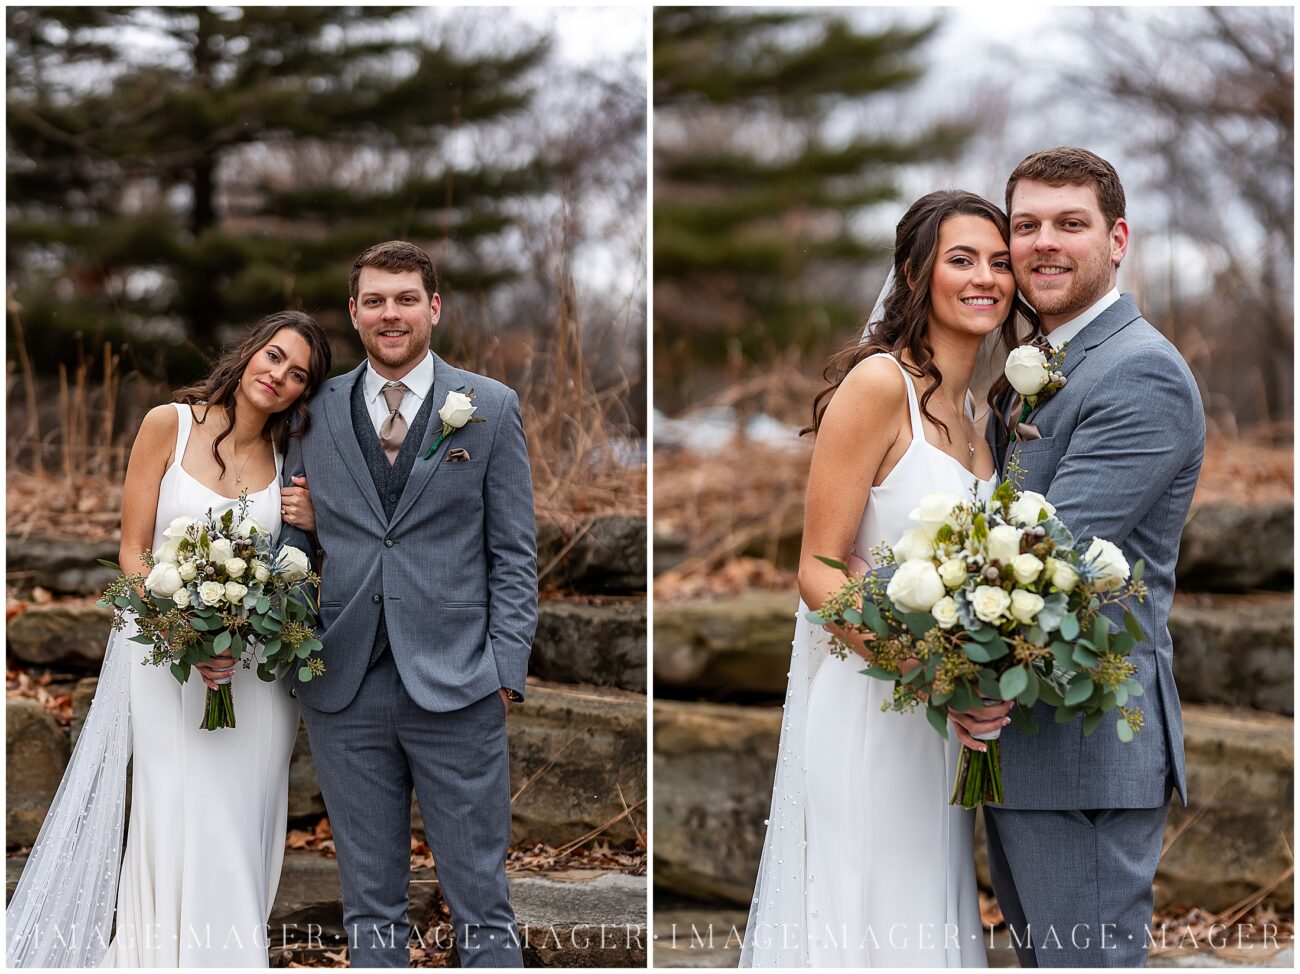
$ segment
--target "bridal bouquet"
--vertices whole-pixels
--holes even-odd
[[[234,655],[247,668],[256,662],[258,677],[271,683],[296,666],[300,682],[324,674],[324,662],[314,654],[322,648],[314,630],[317,608],[311,589],[319,582],[302,550],[287,545],[273,554],[271,537],[264,526],[249,515],[246,491],[240,497],[238,507],[215,519],[210,508],[203,519],[184,516],[174,519],[164,533],[167,541],[158,552],[145,552],[141,558],[148,575],[129,574],[111,562],[100,563],[123,573],[109,585],[98,604],[115,610],[113,629],[122,629],[130,612],[140,631],[130,639],[152,648],[144,663],[169,666],[177,681],[184,685],[194,664]],[[229,679],[216,690],[209,689],[202,729],[237,726]]]
[[[1028,709],[1040,699],[1055,709],[1058,724],[1083,715],[1083,733],[1091,735],[1107,714],[1117,709],[1116,732],[1128,742],[1144,723],[1141,710],[1128,704],[1143,692],[1128,654],[1145,635],[1126,602],[1146,598],[1141,560],[1131,568],[1117,546],[1101,538],[1079,545],[1042,494],[1014,489],[1015,470],[985,504],[938,493],[925,496],[910,516],[917,524],[893,544],[872,548],[876,568],[895,566],[892,578],[852,577],[808,620],[870,635],[871,663],[863,673],[895,684],[893,698],[881,709],[907,712],[924,705],[929,721],[946,740],[948,707],[962,712],[985,703],[1013,700],[1012,720],[1022,733],[1037,733]],[[971,809],[984,801],[1002,803],[1003,791],[998,742],[993,734],[984,753],[962,748],[952,801]],[[1114,630],[1102,607],[1123,604],[1123,629]],[[845,658],[850,648],[836,637],[835,651]],[[823,557],[822,562],[848,573],[844,564]]]

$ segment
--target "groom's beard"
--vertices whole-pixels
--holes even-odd
[[[1049,257],[1036,257],[1015,270],[1018,287],[1031,306],[1041,315],[1055,316],[1070,315],[1084,310],[1096,302],[1110,287],[1111,264],[1109,253],[1091,256],[1081,264],[1060,255]],[[1033,276],[1033,268],[1042,265],[1059,266],[1069,269],[1062,282],[1041,282]]]

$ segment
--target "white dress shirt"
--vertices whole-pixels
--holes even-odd
[[[1066,342],[1074,338],[1089,324],[1094,320],[1105,310],[1121,297],[1117,287],[1113,287],[1109,292],[1091,306],[1069,321],[1052,330],[1046,336],[1053,349],[1058,349]]]
[[[430,393],[434,379],[434,365],[432,353],[426,351],[426,356],[398,380],[406,385],[407,389],[399,406],[399,411],[409,428],[425,399]],[[389,412],[389,408],[382,394],[383,386],[390,381],[376,372],[369,361],[363,379],[365,401],[377,435]]]

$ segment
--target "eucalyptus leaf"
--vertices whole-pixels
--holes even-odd
[[[1075,613],[1071,612],[1067,612],[1062,617],[1059,627],[1060,635],[1066,640],[1073,640],[1077,638],[1079,634],[1079,625]]]
[[[298,669],[297,675],[298,681],[304,683],[309,682],[312,678],[311,670],[307,666],[303,666]]]
[[[1090,736],[1096,729],[1099,725],[1104,715],[1101,711],[1094,711],[1085,716],[1082,723],[1084,736]]]
[[[1031,719],[1030,708],[1017,706],[1011,709],[1010,716],[1013,724],[1021,734],[1031,736],[1040,732],[1037,724]]]
[[[839,571],[848,573],[849,569],[845,563],[835,559],[818,555],[814,557],[819,561],[828,566]]]
[[[1022,666],[1015,666],[1004,672],[999,682],[1002,700],[1012,700],[1024,691],[1029,684],[1029,675]]]
[[[1124,718],[1119,718],[1116,725],[1118,736],[1121,741],[1127,743],[1132,741],[1134,736],[1132,729]]]
[[[1092,695],[1094,684],[1091,678],[1084,674],[1078,674],[1071,682],[1064,699],[1067,706],[1073,706],[1083,703]]]
[[[926,708],[926,713],[927,719],[945,741],[948,739],[947,715],[946,710],[940,707],[931,706]]]

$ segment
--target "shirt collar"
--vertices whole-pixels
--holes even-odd
[[[1053,349],[1058,349],[1068,341],[1076,337],[1083,329],[1120,298],[1120,293],[1117,287],[1113,287],[1109,292],[1091,306],[1074,318],[1050,332],[1046,336]]]
[[[400,379],[421,402],[428,395],[434,380],[434,360],[430,350],[423,358]],[[364,376],[364,390],[367,402],[374,401],[380,396],[383,386],[389,381],[374,370],[373,364],[368,361]]]

